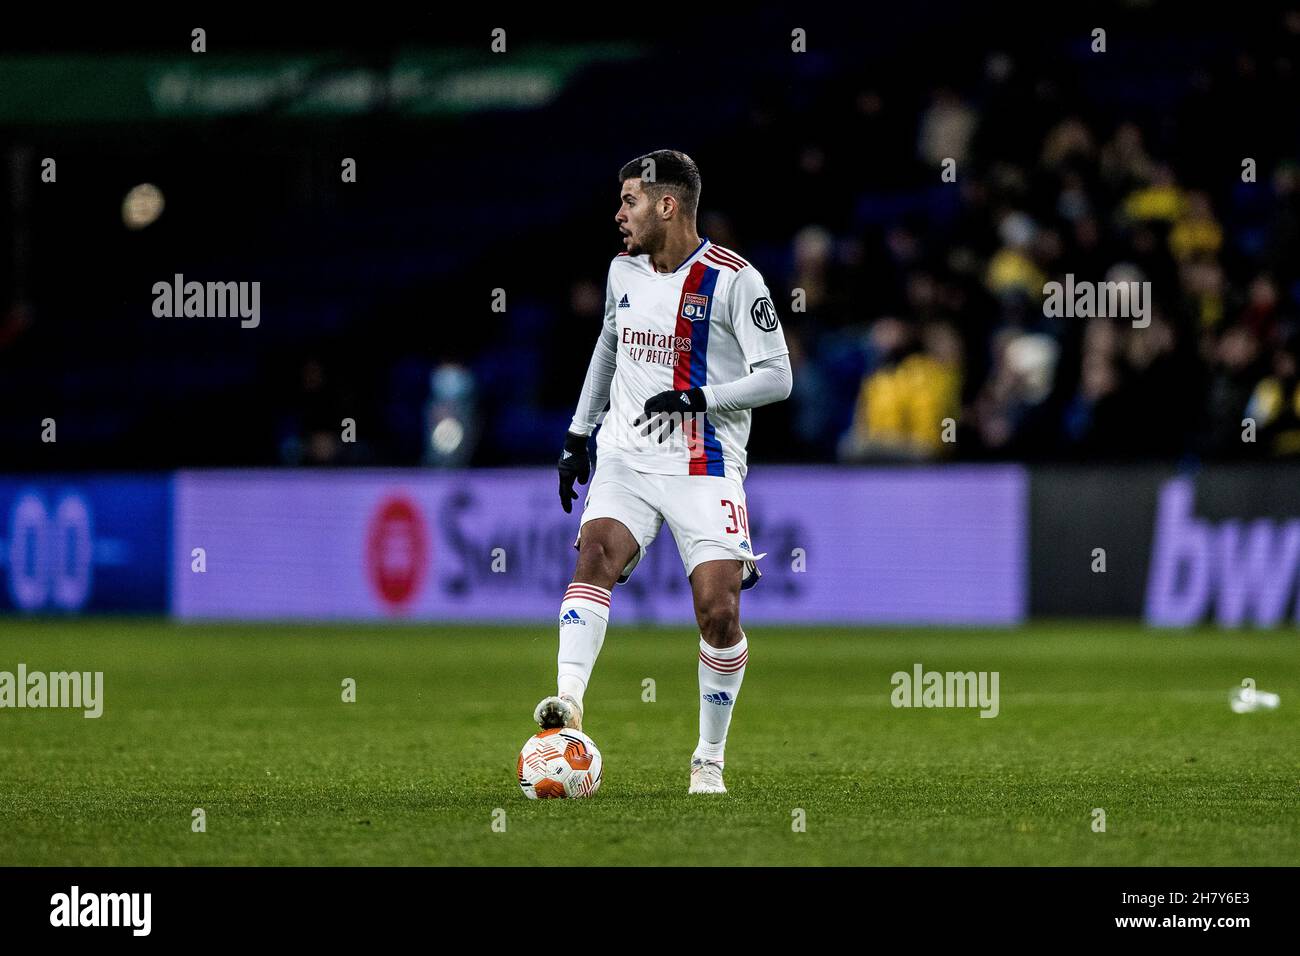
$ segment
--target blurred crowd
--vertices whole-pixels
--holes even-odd
[[[1260,137],[1215,142],[1241,129],[1231,95],[1250,99],[1258,85],[1280,98],[1293,91],[1244,56],[1186,78],[1192,93],[1180,105],[1150,111],[1160,122],[1097,110],[1044,69],[1023,77],[1013,57],[993,53],[970,83],[927,90],[920,106],[870,81],[829,87],[819,101],[799,113],[756,107],[729,151],[703,158],[702,233],[745,254],[763,269],[783,318],[796,372],[790,402],[759,412],[752,443],[771,459],[838,461],[956,459],[1075,460],[1275,458],[1300,455],[1300,169],[1293,160],[1297,123],[1290,114],[1266,113],[1274,154],[1250,156]],[[1045,285],[1073,281],[1143,283],[1151,295],[1145,317],[1062,315],[1045,306]],[[728,188],[729,170],[760,155],[773,191]],[[599,313],[599,287],[594,277],[574,284],[571,305],[577,315]],[[1290,76],[1290,60],[1278,58],[1267,69]]]
[[[463,133],[382,115],[369,119],[385,174],[342,196],[312,172],[320,157],[274,118],[276,173],[258,181],[258,202],[220,191],[219,153],[205,169],[185,138],[155,161],[174,200],[157,225],[136,235],[85,234],[81,205],[140,174],[140,158],[119,156],[120,170],[77,203],[74,183],[34,194],[27,217],[34,255],[17,239],[9,261],[46,269],[32,296],[47,320],[34,324],[20,308],[0,316],[0,400],[25,406],[0,422],[21,466],[50,467],[56,451],[23,443],[33,420],[57,413],[78,436],[63,464],[126,467],[235,464],[492,466],[552,462],[572,413],[603,314],[605,269],[617,249],[615,171],[635,154],[665,146],[691,152],[703,172],[700,231],[761,269],[784,325],[795,375],[790,400],[757,411],[749,451],[757,461],[832,462],[944,460],[1091,461],[1282,458],[1300,455],[1300,37],[1300,12],[1266,14],[1232,34],[1215,19],[1179,30],[1135,7],[1101,54],[1073,27],[1016,37],[971,13],[970,36],[900,21],[807,58],[753,57],[739,40],[717,54],[717,71],[735,79],[710,89],[708,121],[678,108],[648,111],[632,125],[586,138],[594,118],[622,115],[628,84],[655,74],[663,102],[681,103],[699,91],[667,47],[645,46],[642,59],[578,71],[562,97],[535,111],[484,110]],[[257,335],[139,315],[136,292],[171,272],[266,277],[276,311]],[[1051,308],[1051,284],[1136,283],[1145,290],[1142,315],[1092,316]],[[59,270],[64,254],[103,272],[70,284]],[[124,302],[120,325],[100,317],[102,303]],[[518,143],[539,144],[520,179]],[[218,214],[236,201],[256,222]],[[0,293],[16,282],[0,264]],[[498,290],[509,307],[488,310]]]
[[[958,458],[1058,459],[1249,458],[1300,456],[1300,192],[1300,169],[1288,158],[1269,163],[1242,158],[1210,171],[1154,150],[1139,122],[1091,120],[1069,112],[1043,122],[1041,135],[1024,156],[996,131],[1016,122],[1033,126],[1036,115],[1015,98],[981,95],[935,90],[918,123],[913,163],[930,172],[933,183],[913,188],[915,210],[887,222],[900,196],[874,197],[869,174],[855,179],[859,200],[849,223],[834,205],[854,195],[853,184],[836,182],[830,173],[843,142],[806,144],[795,160],[809,181],[799,204],[813,224],[796,229],[788,255],[767,278],[789,306],[783,310],[796,364],[788,427],[803,456],[847,461]],[[1150,283],[1148,316],[1065,316],[1045,306],[1045,285],[1078,281]],[[881,143],[868,127],[888,128],[886,95],[870,88],[858,94],[834,129],[861,127],[866,142]],[[992,58],[984,81],[994,87],[1013,82],[1014,63]],[[708,229],[730,233],[720,219]]]

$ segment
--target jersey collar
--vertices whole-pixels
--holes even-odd
[[[697,260],[711,244],[707,236],[701,238],[701,242],[691,254],[675,269],[669,273],[659,273],[654,268],[653,263],[647,255],[647,265],[653,274],[660,277],[666,277],[677,274]]]

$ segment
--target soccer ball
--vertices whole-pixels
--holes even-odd
[[[530,799],[587,797],[595,793],[602,781],[603,763],[601,755],[593,740],[582,732],[569,728],[555,728],[541,731],[526,742],[518,758],[518,782],[525,795]]]

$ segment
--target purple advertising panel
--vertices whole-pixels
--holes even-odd
[[[555,615],[573,570],[579,515],[561,511],[552,470],[300,472],[182,472],[176,477],[172,610],[180,618],[281,619],[404,619],[438,621],[543,621]],[[1015,624],[1025,619],[1027,478],[1023,468],[1002,466],[886,469],[762,468],[746,480],[749,522],[764,578],[741,599],[746,622],[897,624]],[[690,592],[678,553],[666,525],[627,584],[614,589],[614,613],[625,621],[691,622]]]

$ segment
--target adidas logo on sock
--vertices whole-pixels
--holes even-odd
[[[734,704],[734,698],[728,693],[726,691],[703,695],[703,698],[706,702],[721,705],[730,705]]]
[[[578,624],[587,625],[587,622],[578,614],[576,610],[572,608],[560,617],[560,624]]]

